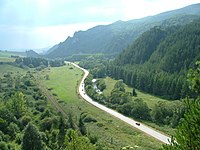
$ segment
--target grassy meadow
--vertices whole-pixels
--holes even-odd
[[[170,102],[170,101],[154,96],[146,93],[141,92],[138,90],[136,90],[137,96],[137,98],[142,98],[148,105],[150,109],[151,107],[151,110],[158,101],[163,101],[171,103]],[[106,88],[103,92],[105,96],[109,96],[111,92],[114,87],[114,86],[117,81],[118,80],[115,80],[109,77],[105,77],[107,78],[104,78],[104,80],[106,84]],[[130,86],[125,85],[125,89],[127,92],[131,92],[132,93],[133,88],[129,87]]]
[[[13,55],[14,56],[24,56],[24,53],[22,52],[14,52],[4,51],[0,51],[0,62],[14,62],[16,58],[12,58],[11,56]]]
[[[153,109],[155,105],[156,104],[160,101],[166,101],[164,102],[169,103],[173,102],[171,101],[154,96],[147,93],[139,92],[141,91],[137,90],[136,89],[137,97],[133,97],[133,99],[138,98],[142,98],[147,104],[150,109]],[[174,134],[175,129],[172,128],[166,125],[164,125],[160,126],[154,123],[142,120],[142,122],[156,129],[165,133],[165,134],[172,135]],[[104,80],[106,84],[106,88],[103,92],[105,96],[109,96],[111,92],[114,87],[114,86],[117,81],[118,80],[115,80],[109,77],[105,77],[107,78],[104,78]],[[125,89],[127,92],[131,92],[132,93],[133,88],[129,87],[130,86],[125,85]]]
[[[98,143],[105,145],[111,149],[116,149],[116,150],[120,149],[125,146],[137,147],[138,150],[143,150],[158,149],[162,147],[162,143],[155,139],[147,135],[132,127],[118,119],[102,111],[88,103],[78,96],[77,88],[82,77],[83,73],[82,71],[70,65],[66,65],[61,67],[50,67],[38,72],[34,72],[37,76],[40,82],[53,93],[54,96],[58,101],[65,111],[67,113],[72,113],[74,121],[78,122],[81,113],[87,115],[87,118],[91,118],[96,121],[89,122],[85,123],[87,130],[90,135],[98,138]],[[23,69],[13,66],[6,64],[0,64],[0,76],[2,76],[8,72],[12,72],[13,77],[18,71],[21,74],[25,74],[28,70]],[[8,58],[7,56],[3,58]]]
[[[88,132],[93,136],[97,137],[99,143],[103,143],[108,146],[112,149],[119,149],[125,146],[131,146],[133,147],[138,146],[137,150],[152,149],[158,149],[161,147],[162,143],[151,137],[141,132],[136,129],[131,127],[118,119],[100,110],[88,103],[78,96],[77,91],[78,84],[81,79],[83,73],[78,69],[72,66],[65,65],[67,66],[46,69],[42,72],[41,72],[40,76],[44,85],[54,93],[54,96],[62,103],[60,103],[66,112],[72,112],[75,121],[78,121],[81,113],[84,113],[87,117],[95,119],[97,121],[86,123],[86,127]],[[49,76],[49,81],[44,77],[47,75]]]
[[[6,64],[0,64],[0,76],[2,76],[6,73],[8,72],[13,74],[13,75],[18,72],[24,74],[27,70],[21,68]]]

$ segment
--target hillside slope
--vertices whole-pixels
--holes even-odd
[[[194,67],[195,62],[200,59],[200,18],[187,25],[183,26],[174,26],[169,28],[165,28],[155,27],[148,31],[144,33],[134,42],[118,56],[110,66],[109,71],[109,75],[115,78],[119,79],[123,79],[127,84],[132,86],[143,91],[147,92],[167,98],[171,99],[175,99],[184,98],[188,94],[194,97],[193,93],[190,93],[186,82],[186,74],[189,68]]]
[[[196,4],[180,9],[163,13],[153,16],[146,17],[141,19],[137,19],[128,21],[118,21],[114,23],[109,25],[105,25],[97,26],[86,31],[75,32],[73,37],[69,37],[63,42],[53,47],[47,53],[46,57],[54,58],[59,57],[64,57],[75,54],[93,54],[97,53],[112,54],[117,54],[120,52],[132,42],[136,39],[144,32],[155,26],[165,26],[178,25],[183,25],[188,23],[200,16],[200,4]]]

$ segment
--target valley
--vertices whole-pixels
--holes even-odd
[[[65,32],[74,31],[80,24],[75,21],[76,15],[69,19],[64,18],[68,23],[61,24],[63,16],[71,15],[61,13],[57,16],[51,15],[51,19],[57,18],[56,23],[46,21],[50,18],[34,17],[30,13],[31,19],[38,18],[33,22],[25,20],[22,24],[14,19],[8,23],[16,23],[10,26],[0,23],[2,35],[6,34],[9,38],[2,37],[0,55],[0,150],[102,150],[129,150],[133,149],[144,150],[160,149],[165,150],[191,149],[196,150],[200,149],[200,21],[200,3],[190,5],[142,18],[123,21],[119,20],[108,24],[108,20],[102,25],[98,25],[83,31],[77,31],[71,36],[64,36]],[[57,41],[62,36],[66,39],[38,54],[31,48],[24,51],[17,51],[20,46],[25,47],[29,45],[40,46],[51,41]],[[98,12],[105,13],[97,9],[91,9],[83,7],[93,15]],[[85,28],[90,25],[99,23],[85,21],[80,26]],[[41,5],[50,6],[50,1],[41,1]],[[5,44],[10,48],[4,49]],[[58,2],[51,6],[56,7]],[[33,36],[30,40],[28,34]],[[68,6],[63,0],[63,5]],[[73,5],[74,2],[66,2]],[[12,47],[16,46],[16,52]],[[13,6],[17,3],[13,1]],[[20,12],[24,12],[23,8]],[[11,40],[16,36],[15,40]],[[11,39],[9,43],[7,39]]]

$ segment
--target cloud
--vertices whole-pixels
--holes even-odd
[[[65,40],[68,36],[72,36],[75,31],[81,30],[85,30],[96,25],[101,24],[105,24],[119,20],[129,20],[157,14],[162,12],[179,8],[195,3],[199,3],[199,0],[136,0],[76,0],[19,0],[0,0],[0,48],[32,48],[45,47],[53,45]]]
[[[64,25],[45,26],[35,27],[14,26],[1,25],[0,28],[0,41],[1,49],[34,49],[47,47],[52,46],[59,43],[63,41],[69,36],[73,36],[74,32],[80,30],[84,31],[95,26],[100,25],[105,25],[110,23],[112,22],[89,22],[87,23],[68,24]]]
[[[88,7],[90,8],[86,8],[85,12],[88,14],[98,15],[111,16],[115,15],[117,13],[117,9],[115,8],[111,8],[107,7],[109,8],[104,7],[106,8],[92,7]]]
[[[142,0],[138,1],[132,0],[120,0],[121,8],[120,12],[121,11],[123,18],[122,20],[125,20],[136,19],[151,15],[155,15],[163,12],[172,10],[180,8],[187,6],[191,4],[199,3],[199,0],[166,0]]]

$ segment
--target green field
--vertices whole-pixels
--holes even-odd
[[[48,88],[53,88],[52,92],[58,94],[58,98],[63,101],[70,102],[74,102],[74,98],[78,98],[76,91],[76,88],[82,75],[82,72],[78,69],[74,67],[72,68],[74,69],[69,69],[68,65],[63,67],[55,67],[50,69],[48,73],[49,75],[50,80],[45,80],[45,84],[48,85]]]
[[[160,101],[164,101],[168,103],[169,102],[170,104],[170,101],[154,96],[146,93],[141,92],[138,90],[136,90],[137,96],[137,98],[141,98],[148,104],[149,108],[151,108],[152,109],[157,102]],[[107,78],[104,78],[106,84],[106,88],[103,92],[105,96],[109,96],[111,92],[114,87],[114,86],[117,81],[118,80],[115,80],[109,77],[105,77]],[[132,93],[133,88],[129,87],[130,86],[125,85],[125,89],[127,92],[131,92]]]
[[[82,72],[76,68],[70,69],[71,66],[66,65],[66,66],[47,69],[40,74],[40,76],[43,80],[43,83],[49,88],[53,88],[52,92],[57,95],[56,98],[65,102],[60,103],[66,112],[73,112],[74,120],[77,121],[81,113],[84,113],[91,117],[96,119],[98,122],[91,122],[86,124],[87,131],[89,131],[91,135],[94,135],[98,137],[98,142],[104,144],[108,146],[112,149],[119,149],[124,146],[133,146],[133,147],[137,145],[139,150],[150,149],[158,149],[161,147],[162,143],[151,137],[133,128],[121,121],[89,104],[79,97],[77,93],[76,94],[78,82],[81,80]],[[46,80],[45,77],[48,73],[49,77],[49,80]]]
[[[15,60],[15,58],[7,57],[0,57],[0,62],[14,62]]]
[[[12,51],[14,52],[10,51],[0,51],[0,57],[11,57],[12,55],[15,56],[22,56],[20,57],[25,56],[25,52],[16,52]]]
[[[21,68],[6,64],[1,64],[0,67],[0,76],[2,76],[6,73],[9,72],[13,74],[15,74],[17,72],[24,73],[28,70],[25,70]]]
[[[4,51],[0,51],[0,62],[14,62],[16,58],[12,58],[11,56],[18,56],[22,57],[26,54],[23,52],[14,52]]]
[[[158,101],[165,101],[166,103],[170,103],[172,102],[165,99],[160,98],[146,93],[141,92],[137,90],[136,89],[137,97],[133,97],[133,99],[138,98],[142,98],[147,104],[150,109],[153,109],[156,103],[158,103]],[[172,128],[166,125],[160,126],[154,123],[146,121],[141,121],[144,123],[152,127],[169,135],[173,135],[175,130],[175,129]],[[115,80],[109,77],[105,77],[107,78],[104,78],[106,84],[106,88],[103,92],[105,96],[109,96],[111,92],[114,87],[114,86],[117,81],[118,80]],[[127,92],[131,92],[132,93],[133,88],[129,87],[130,86],[125,85],[125,89]]]

